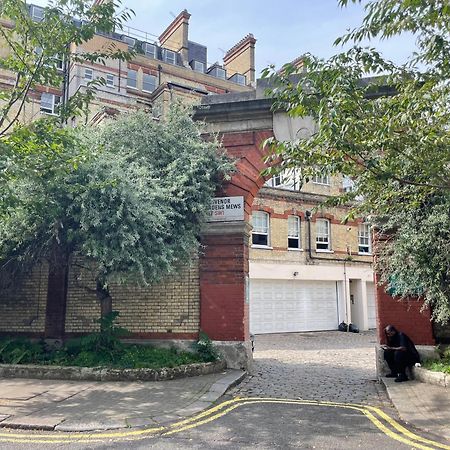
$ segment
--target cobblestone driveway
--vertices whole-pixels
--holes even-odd
[[[232,391],[231,395],[248,396],[264,396],[372,404],[377,405],[386,404],[386,397],[384,391],[376,381],[375,352],[374,348],[376,340],[374,331],[359,333],[332,332],[319,332],[260,335],[255,337],[254,373]]]

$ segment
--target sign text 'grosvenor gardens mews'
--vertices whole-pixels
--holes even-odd
[[[244,200],[243,196],[237,196],[233,197],[217,197],[212,199],[210,211],[210,215],[208,221],[212,222],[223,221],[239,221],[244,220]]]

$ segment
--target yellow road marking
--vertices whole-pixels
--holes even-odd
[[[281,404],[337,407],[359,411],[367,417],[378,429],[391,438],[419,449],[428,450],[435,448],[450,450],[450,446],[424,438],[409,431],[381,410],[375,407],[348,403],[341,403],[311,400],[264,398],[242,398],[236,397],[187,419],[179,421],[165,427],[156,427],[122,432],[62,434],[44,434],[0,433],[0,441],[6,442],[27,443],[66,443],[70,441],[80,443],[102,442],[106,438],[118,440],[130,438],[134,440],[156,435],[156,433],[166,436],[188,430],[216,420],[241,406],[256,404]],[[380,419],[384,420],[387,424],[400,433],[399,434],[388,428]],[[433,447],[422,445],[417,442],[433,445]]]

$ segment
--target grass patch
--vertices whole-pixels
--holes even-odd
[[[174,348],[168,349],[144,345],[137,345],[125,344],[119,339],[130,333],[126,329],[116,326],[114,322],[118,316],[118,312],[114,312],[110,315],[100,320],[100,332],[67,341],[62,348],[57,349],[48,347],[44,341],[34,342],[24,339],[7,338],[0,340],[0,363],[9,364],[26,364],[91,367],[126,368],[149,368],[153,369],[168,368],[189,364],[215,361],[218,356],[207,335],[201,334],[199,340],[195,345],[192,352],[178,350]]]
[[[450,360],[442,360],[440,361],[428,361],[423,364],[423,368],[424,367],[429,370],[439,372],[443,372],[449,374],[450,374]]]

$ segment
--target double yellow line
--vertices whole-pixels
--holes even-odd
[[[108,440],[135,440],[153,436],[167,436],[198,427],[216,420],[236,409],[248,405],[277,404],[319,407],[327,407],[349,409],[358,411],[368,418],[378,429],[390,438],[416,448],[425,450],[438,449],[450,450],[450,446],[417,435],[408,430],[381,410],[375,407],[355,404],[308,400],[273,398],[241,398],[237,397],[221,403],[188,419],[179,421],[167,426],[155,427],[135,430],[111,432],[89,433],[48,433],[44,434],[7,432],[0,432],[0,442],[29,443],[47,443],[51,444],[62,443],[83,443],[104,442]]]

